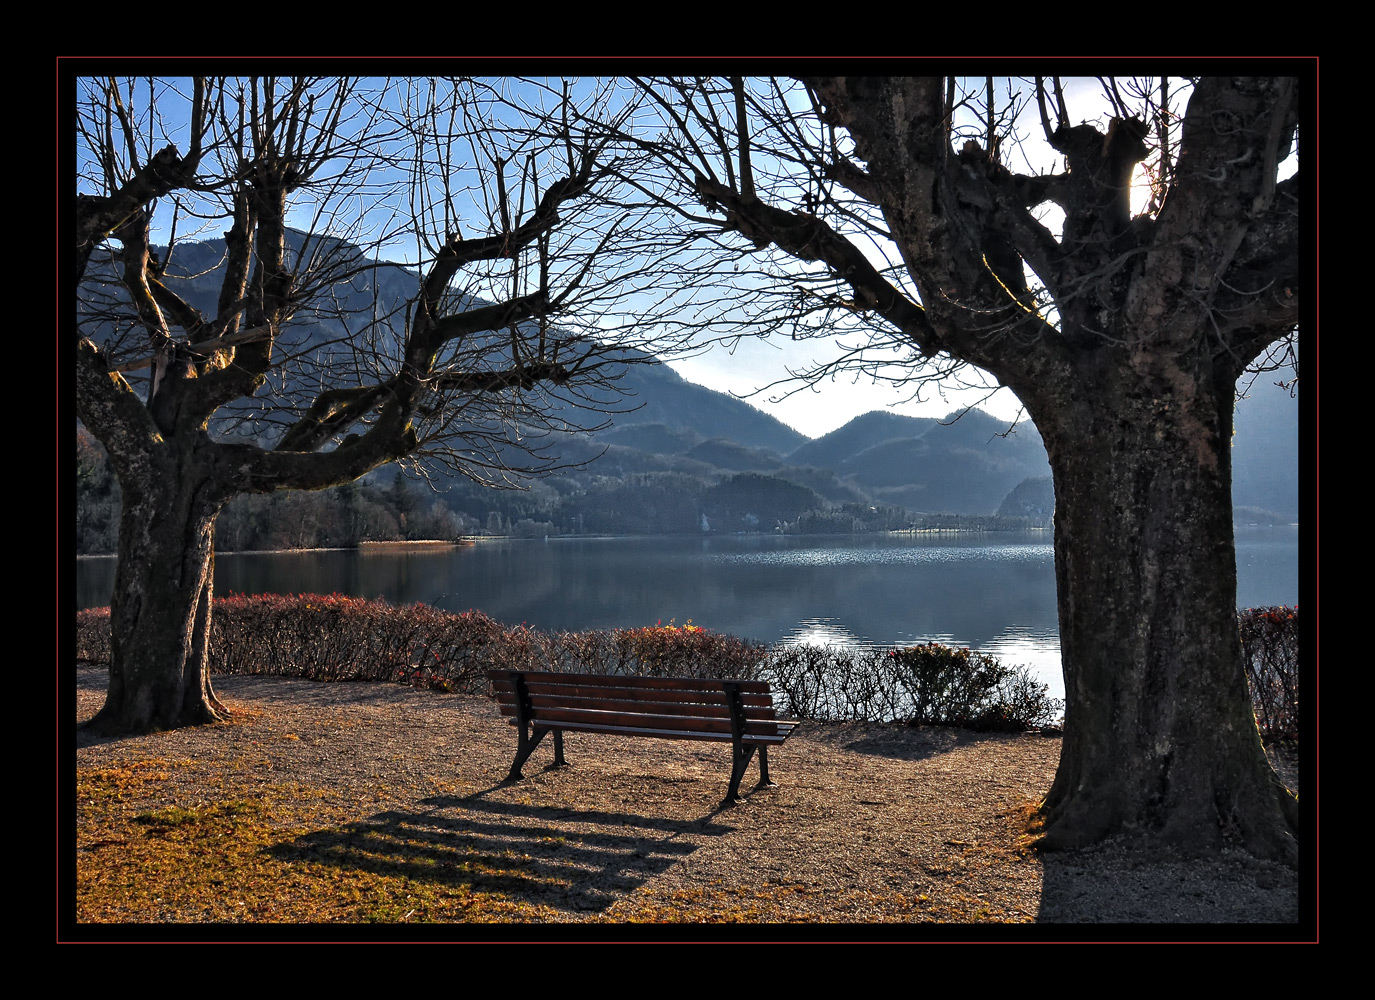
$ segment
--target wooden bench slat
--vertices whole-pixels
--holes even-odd
[[[729,706],[723,694],[717,703],[696,697],[686,700],[649,697],[628,697],[624,689],[614,689],[607,697],[597,697],[571,689],[566,693],[531,686],[526,692],[533,706],[583,704],[596,705],[613,704],[629,706],[627,710],[653,711],[658,708],[671,713],[696,714],[709,714],[729,717]],[[741,695],[742,709],[749,715],[769,716],[774,712],[771,698],[755,695]],[[498,701],[504,704],[516,704],[515,690],[498,690]]]
[[[521,766],[548,732],[554,733],[555,766],[563,765],[563,731],[732,743],[733,769],[725,802],[735,801],[740,780],[751,757],[758,752],[761,785],[768,784],[767,747],[780,745],[791,735],[798,722],[777,719],[768,682],[731,679],[655,678],[621,675],[565,674],[543,671],[489,670],[489,675],[502,714],[518,729],[519,743],[509,780],[521,778]]]
[[[672,690],[687,690],[720,691],[722,685],[727,683],[739,685],[742,691],[758,694],[770,694],[770,688],[767,681],[727,678],[716,679],[659,677],[644,677],[636,675],[602,674],[575,674],[541,671],[515,671],[523,676],[527,684],[538,682],[550,682],[555,684],[606,687],[624,686],[633,689],[658,688]],[[497,677],[510,671],[488,671],[489,676]]]
[[[714,732],[732,732],[731,720],[727,718],[616,711],[589,706],[571,706],[567,707],[545,706],[531,723],[546,728],[555,728],[554,722],[563,728],[576,728],[580,723],[593,722],[617,725],[633,725],[636,729],[651,730],[658,726]],[[752,735],[791,730],[795,724],[770,718],[746,718],[745,723],[745,734]],[[514,722],[518,721],[520,713],[513,707],[502,706],[502,715]]]
[[[653,700],[684,704],[699,703],[718,705],[725,705],[727,700],[723,689],[719,685],[715,689],[691,688],[640,688],[627,684],[605,685],[590,685],[565,682],[557,683],[546,680],[532,680],[524,682],[524,690],[528,693],[541,693],[562,699],[571,698],[639,700]],[[514,687],[506,679],[499,679],[496,686],[499,691],[514,694]],[[750,694],[751,700],[759,700],[763,696]]]
[[[541,682],[527,682],[526,689],[529,694],[549,695],[562,701],[572,698],[586,698],[596,700],[610,698],[633,701],[655,701],[673,704],[706,704],[724,707],[728,704],[725,694],[719,685],[713,691],[696,686],[690,689],[656,688],[643,690],[624,685],[593,686],[570,684],[552,684]],[[772,696],[768,694],[741,692],[741,702],[750,707],[772,707]],[[494,686],[500,698],[514,698],[514,688],[506,678],[494,678]]]
[[[656,728],[642,728],[613,725],[581,724],[568,726],[542,725],[537,724],[535,728],[551,730],[560,729],[567,732],[582,732],[655,738],[675,739],[687,741],[721,742],[730,743],[733,739],[732,734]],[[787,739],[787,734],[764,734],[745,738],[747,743],[772,746],[781,744]]]
[[[661,702],[667,704],[702,704],[718,706],[724,709],[729,704],[724,691],[718,686],[715,690],[654,688],[641,690],[630,686],[616,685],[603,687],[563,684],[550,684],[546,682],[531,682],[526,684],[526,691],[531,695],[546,695],[559,700],[582,699],[598,700],[611,699],[652,702]],[[772,706],[771,695],[741,693],[741,699],[744,704],[757,707]]]
[[[632,730],[637,734],[650,735],[671,729],[697,731],[708,735],[717,734],[728,740],[733,737],[728,721],[718,725],[722,720],[696,720],[685,718],[670,718],[670,724],[666,724],[662,718],[633,714],[611,715],[585,711],[581,712],[547,712],[531,722],[534,727],[542,729],[587,730],[591,731]],[[777,736],[780,742],[795,728],[797,722],[772,720],[757,720],[746,724],[744,738],[746,742],[755,742]],[[502,713],[512,725],[519,725],[519,720],[514,709],[503,709]]]
[[[716,718],[662,715],[649,713],[620,712],[578,707],[570,708],[550,707],[540,712],[534,723],[549,728],[555,728],[555,722],[567,728],[584,725],[605,725],[629,727],[647,731],[658,729],[684,730],[730,734],[733,730],[730,718]],[[778,728],[774,720],[755,720],[745,722],[746,735],[760,735],[776,733]]]
[[[726,718],[710,718],[601,711],[589,708],[547,708],[539,712],[535,720],[537,724],[551,727],[555,723],[564,723],[571,727],[581,723],[631,727],[648,730],[657,728],[668,729],[685,729],[702,732],[731,732],[730,720]]]
[[[664,714],[718,718],[730,718],[725,705],[682,704],[629,700],[559,699],[554,695],[530,693],[530,702],[535,709],[565,707],[585,707],[633,713]],[[771,719],[775,716],[772,707],[745,706],[745,717],[751,719]]]

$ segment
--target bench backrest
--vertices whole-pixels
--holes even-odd
[[[731,739],[737,725],[746,742],[780,742],[789,726],[778,726],[768,682],[738,679],[701,679],[489,670],[504,716],[525,719],[542,727],[645,734],[688,739]]]

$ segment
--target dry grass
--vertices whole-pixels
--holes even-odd
[[[1112,855],[1049,861],[1027,847],[1034,834],[1034,803],[1049,785],[1060,752],[1057,738],[852,724],[806,725],[770,759],[776,788],[758,790],[733,809],[718,808],[729,775],[728,752],[717,746],[569,735],[567,769],[541,771],[549,751],[538,751],[521,783],[504,784],[515,740],[490,701],[384,684],[320,684],[275,678],[231,677],[219,682],[221,696],[236,712],[229,724],[115,740],[78,733],[75,915],[78,923],[512,923],[535,924],[716,923],[1022,923],[1073,920],[1296,920],[1298,889],[1294,873],[1237,857],[1209,865],[1205,888],[1154,869],[1126,873]],[[78,712],[88,718],[102,702],[102,672],[82,668]],[[1167,886],[1168,899],[1156,899],[1155,882]]]

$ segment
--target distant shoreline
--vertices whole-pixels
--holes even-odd
[[[525,537],[509,535],[465,535],[455,540],[417,540],[365,541],[351,547],[290,548],[276,549],[216,550],[217,555],[236,555],[341,552],[378,553],[411,549],[433,549],[466,547],[483,542],[510,541],[546,541],[552,538],[586,540],[660,537],[656,535],[625,534],[567,534]],[[969,533],[990,534],[1008,530],[1031,532],[1053,532],[1053,527],[1026,526],[1014,529],[975,527],[940,527],[893,529],[887,531],[852,534],[784,535],[773,532],[743,532],[738,534],[775,537],[829,537],[904,536]],[[1274,523],[1249,522],[1234,524],[1234,529],[1254,528],[1299,527],[1299,522]],[[115,559],[117,553],[79,553],[76,559]],[[736,533],[709,532],[700,537],[737,537]],[[697,537],[690,534],[661,536],[664,537]]]

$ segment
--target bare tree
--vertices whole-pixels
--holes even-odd
[[[472,81],[400,81],[262,77],[243,80],[82,79],[77,117],[80,158],[73,266],[80,317],[74,341],[78,416],[107,449],[124,497],[114,594],[109,694],[94,724],[114,731],[164,728],[214,720],[222,710],[207,675],[215,517],[234,494],[331,487],[398,459],[419,456],[488,482],[548,469],[558,460],[545,446],[550,431],[576,427],[580,411],[599,424],[617,399],[615,381],[625,362],[644,359],[611,322],[620,270],[612,244],[589,221],[598,210],[597,188],[612,165],[599,147],[520,127],[519,113],[502,89]],[[415,269],[377,263],[410,248]],[[225,228],[218,242],[199,239],[210,228]]]
[[[843,357],[801,375],[815,379],[847,367],[915,385],[972,364],[1017,394],[1045,440],[1054,473],[1056,571],[1067,710],[1061,769],[1044,805],[1048,846],[1075,846],[1132,833],[1195,849],[1240,842],[1260,855],[1296,858],[1298,803],[1269,768],[1251,715],[1238,639],[1230,455],[1234,386],[1250,362],[1296,331],[1299,318],[1300,186],[1294,172],[1301,91],[1294,78],[1086,81],[1101,96],[1103,113],[1092,122],[1070,116],[1069,81],[866,77],[758,81],[672,78],[634,81],[634,111],[613,131],[640,160],[625,180],[676,220],[660,241],[678,255],[681,299],[699,305],[692,317],[720,338],[786,330],[795,338],[842,336]],[[1141,170],[1150,185],[1143,205],[1132,211],[1133,174]],[[1037,143],[1054,165],[1034,169],[1024,158]],[[735,289],[726,309],[704,287]]]

